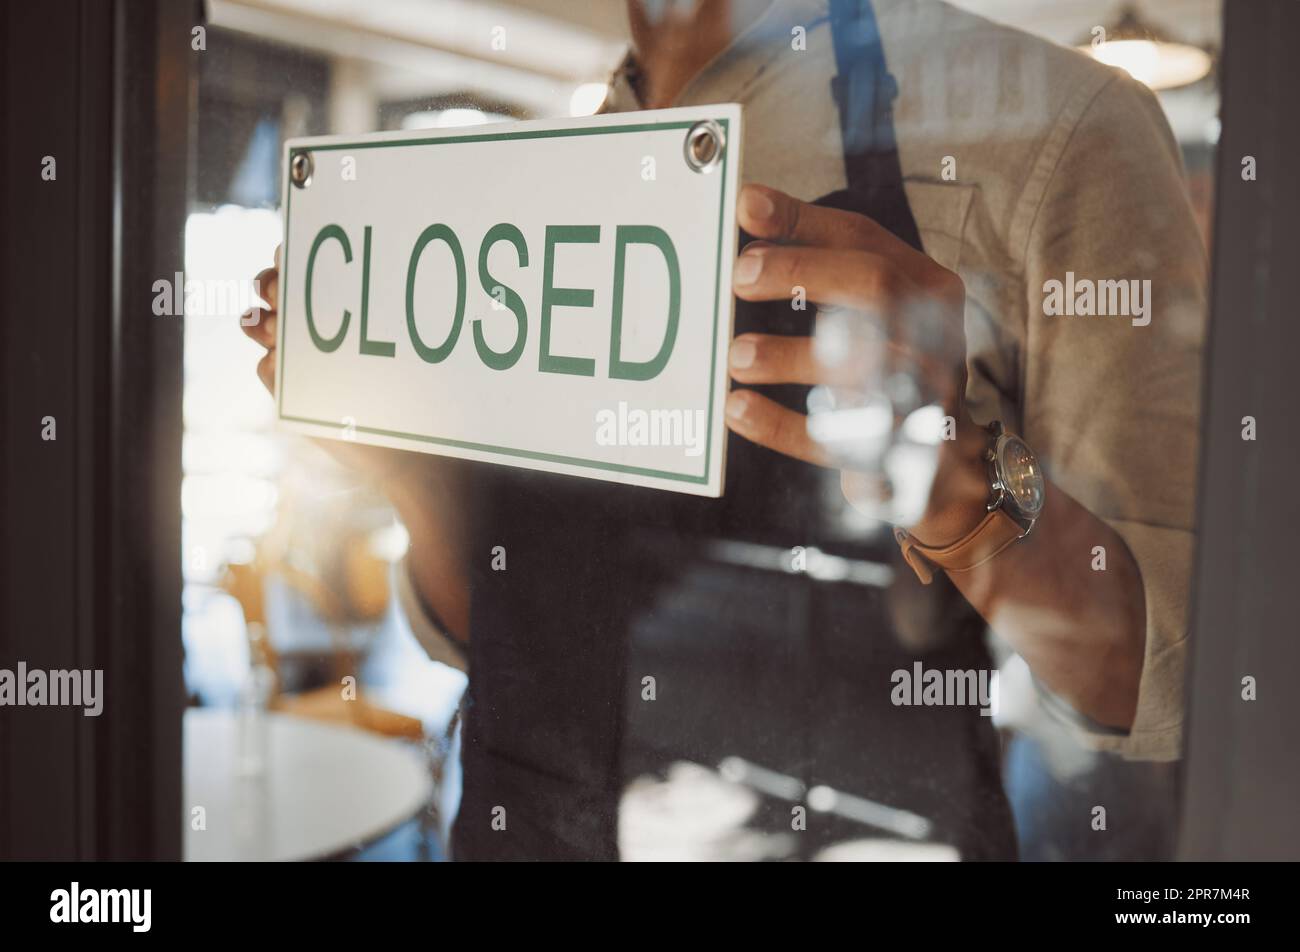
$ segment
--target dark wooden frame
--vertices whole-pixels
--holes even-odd
[[[179,859],[182,848],[181,725],[184,701],[180,623],[181,323],[152,315],[153,282],[182,270],[194,69],[191,30],[202,22],[200,4],[147,0],[50,0],[4,4],[0,14],[0,226],[3,230],[4,347],[0,359],[5,449],[0,481],[3,540],[0,579],[0,665],[104,670],[105,707],[98,719],[71,708],[0,708],[0,858],[67,859]],[[43,155],[56,156],[57,179],[45,183],[39,174]],[[55,416],[57,440],[42,441],[40,420]]]
[[[0,473],[0,666],[104,669],[107,707],[98,719],[69,708],[0,709],[0,858],[77,859],[180,858],[184,812],[181,804],[180,475],[182,326],[151,314],[152,282],[181,270],[195,59],[189,32],[202,21],[196,4],[149,0],[46,0],[4,4],[0,11],[0,225],[3,236],[3,345],[0,362],[4,447]],[[1209,337],[1196,582],[1192,605],[1193,649],[1180,853],[1194,859],[1300,857],[1300,699],[1292,680],[1300,669],[1300,641],[1289,596],[1300,573],[1293,536],[1300,523],[1300,440],[1295,423],[1294,362],[1300,342],[1291,283],[1300,254],[1299,123],[1291,119],[1293,91],[1300,86],[1300,5],[1291,0],[1225,0],[1223,130],[1218,163],[1213,312]],[[40,159],[48,153],[58,160],[58,180],[41,182]],[[1241,417],[1258,419],[1258,440],[1241,441]],[[1258,701],[1241,700],[1241,677],[1258,679]],[[40,440],[41,418],[56,417],[57,441]],[[1244,155],[1257,158],[1257,180],[1240,178]]]
[[[1299,859],[1300,846],[1300,697],[1295,680],[1300,671],[1300,634],[1293,597],[1300,574],[1296,537],[1300,524],[1300,428],[1295,419],[1300,330],[1294,282],[1300,257],[1300,184],[1295,157],[1300,154],[1300,126],[1293,103],[1300,80],[1300,5],[1292,0],[1224,0],[1223,123],[1217,166],[1212,311],[1207,348],[1197,553],[1191,614],[1193,655],[1188,687],[1189,726],[1179,855],[1189,859]],[[1256,417],[1256,441],[1242,440],[1243,416]],[[1256,678],[1257,700],[1243,700],[1243,677]],[[1242,180],[1243,157],[1256,159],[1256,180]]]

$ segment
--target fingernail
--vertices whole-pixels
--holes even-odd
[[[734,267],[733,274],[734,283],[744,285],[753,283],[758,277],[762,269],[762,256],[757,253],[749,253],[740,255]]]
[[[760,221],[770,218],[775,210],[774,204],[768,195],[761,191],[752,188],[745,191],[742,201],[746,215],[752,219]]]
[[[752,340],[740,339],[733,343],[730,352],[730,362],[733,368],[742,369],[750,367],[753,363],[756,355],[756,345]]]
[[[728,418],[735,420],[740,420],[745,416],[749,400],[747,391],[733,391],[729,396],[726,405],[726,414]]]

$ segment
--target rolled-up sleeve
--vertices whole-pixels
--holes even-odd
[[[1206,259],[1204,246],[1186,193],[1179,151],[1154,95],[1128,77],[1118,75],[1104,84],[1044,149],[1022,201],[1028,224],[1023,252],[1027,313],[1022,360],[1023,430],[1053,481],[1116,530],[1139,567],[1145,596],[1146,644],[1136,717],[1128,734],[1089,726],[1081,718],[1074,721],[1084,743],[1134,759],[1169,760],[1181,756],[1188,595],[1193,553],[1202,352],[1205,331]],[[1044,306],[1046,282],[1056,280],[1068,287],[1071,273],[1075,282],[1128,281],[1144,291],[1150,321],[1139,315],[1050,316]],[[1096,552],[1079,553],[1098,565]]]

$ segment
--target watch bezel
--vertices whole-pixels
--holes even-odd
[[[1003,467],[1004,451],[1008,443],[1013,440],[1018,441],[1037,464],[1037,456],[1023,438],[1006,430],[1000,422],[996,421],[989,426],[991,438],[986,457],[988,462],[991,493],[987,511],[1001,509],[1017,522],[1027,534],[1042,512],[1045,496],[1036,508],[1032,510],[1025,508],[1008,486]]]

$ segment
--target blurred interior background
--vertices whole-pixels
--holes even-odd
[[[219,798],[238,816],[258,815],[236,841],[187,835],[187,858],[221,855],[429,859],[442,856],[440,830],[455,805],[455,770],[447,734],[464,684],[463,675],[426,659],[392,602],[392,573],[407,541],[391,510],[311,442],[275,432],[272,402],[253,372],[261,350],[241,333],[235,312],[198,305],[185,323],[183,533],[185,677],[191,702],[226,718],[186,729],[186,783],[226,790]],[[625,53],[623,0],[209,0],[206,55],[199,58],[196,173],[185,236],[186,278],[217,282],[250,278],[269,264],[283,231],[278,209],[283,141],[298,136],[441,127],[594,113],[604,101],[607,78]],[[1171,44],[1134,47],[1119,57],[1138,77],[1158,87],[1159,97],[1183,150],[1190,189],[1204,235],[1209,236],[1212,159],[1219,129],[1216,63],[1220,25],[1220,0],[1152,0],[1134,5],[1104,0],[954,0],[956,5],[1062,44],[1086,47],[1094,27],[1139,23]],[[264,774],[267,764],[212,756],[237,733],[264,732],[267,708],[321,724],[323,733],[291,739],[303,760],[286,768],[311,787],[311,750],[337,750],[339,725],[380,740],[396,760],[372,749],[378,782],[336,792],[338,805],[378,799],[357,827],[338,826],[323,837],[288,837],[273,827],[303,818],[248,809],[232,778]],[[1053,822],[1054,812],[1086,801],[1098,785],[1115,785],[1151,808],[1132,811],[1130,822],[1148,832],[1126,839],[1139,858],[1165,858],[1172,847],[1174,772],[1096,761],[1064,764],[1043,749],[1008,746],[1008,778],[1027,857],[1069,859],[1127,858],[1089,854],[1093,845],[1063,836]],[[638,826],[624,830],[624,849],[635,855],[721,856],[709,822],[728,830],[755,814],[761,797],[780,795],[781,781],[721,752],[716,763],[681,766],[649,783],[677,782],[672,794],[656,785]],[[771,838],[726,839],[733,854],[783,858],[789,846]],[[672,810],[691,810],[690,842],[674,848]],[[1170,63],[1174,40],[1205,57]],[[507,40],[500,49],[488,48],[497,28]]]

